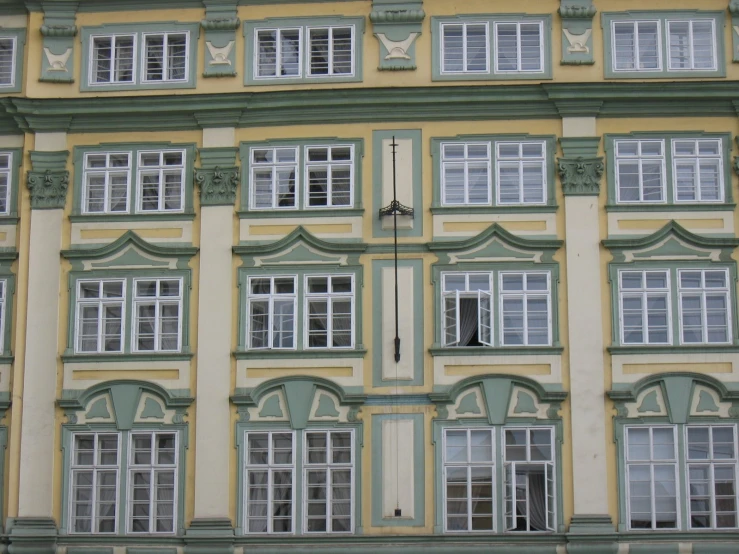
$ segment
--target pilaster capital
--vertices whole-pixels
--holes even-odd
[[[201,205],[233,205],[236,197],[236,191],[239,181],[239,168],[235,167],[228,167],[222,168],[217,165],[214,169],[198,168],[195,169],[195,181],[200,189],[200,197]]]
[[[73,82],[73,61],[74,39],[78,31],[76,24],[76,15],[79,3],[77,0],[60,0],[54,1],[44,0],[41,4],[44,14],[44,20],[40,30],[43,37],[43,54],[40,81],[66,83]]]
[[[738,16],[739,16],[739,0],[731,0],[728,7],[729,12],[733,15]]]
[[[560,7],[558,11],[563,19],[592,19],[597,12],[597,10],[591,0],[560,0]]]
[[[561,0],[559,11],[562,21],[562,52],[561,65],[590,65],[594,64],[592,36],[592,20],[597,11],[591,0]]]
[[[28,171],[26,183],[30,192],[31,204],[32,209],[63,209],[66,202],[66,198],[69,181],[69,173],[66,169],[66,163],[69,152],[65,151],[48,152],[40,151],[30,151],[32,170]]]
[[[576,158],[559,158],[557,166],[561,181],[564,196],[573,195],[585,196],[589,195],[596,196],[600,194],[600,183],[604,170],[603,158],[599,157],[591,158],[578,157]]]

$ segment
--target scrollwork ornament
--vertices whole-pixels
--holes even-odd
[[[65,412],[65,415],[67,419],[67,424],[71,424],[71,425],[79,423],[78,422],[78,417],[76,412],[74,412],[68,411],[70,412]]]
[[[353,423],[359,421],[359,417],[360,407],[358,406],[352,406],[349,410],[347,416],[347,421]]]
[[[236,191],[238,184],[239,169],[235,167],[227,168],[221,168],[218,166],[212,169],[195,169],[195,181],[200,188],[201,205],[233,205],[236,197]]]
[[[600,191],[600,181],[605,169],[602,158],[585,158],[579,157],[574,159],[560,158],[558,161],[558,171],[561,179],[564,195],[598,195]]]
[[[60,209],[64,207],[66,201],[66,197],[69,181],[69,172],[65,170],[63,171],[53,171],[48,169],[43,172],[30,171],[27,175],[27,185],[30,191],[31,201],[32,208],[43,209]]]
[[[448,417],[448,409],[447,405],[443,404],[436,404],[436,408],[437,416],[438,419],[447,419]]]
[[[185,419],[188,415],[186,411],[182,410],[177,410],[175,414],[173,415],[172,422],[175,424],[183,424],[185,423]]]
[[[561,409],[561,404],[557,403],[549,404],[546,414],[548,419],[558,419],[561,417],[559,413]]]
[[[250,414],[248,408],[244,406],[239,406],[237,413],[239,417],[239,421],[242,422],[248,422],[250,419]]]

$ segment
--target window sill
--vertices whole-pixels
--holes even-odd
[[[432,357],[443,356],[495,356],[518,355],[561,355],[564,349],[562,346],[551,346],[535,347],[530,347],[432,347],[428,349]]]
[[[358,74],[356,75],[326,76],[310,76],[294,77],[272,78],[255,78],[252,76],[247,76],[244,83],[246,87],[259,86],[299,85],[316,85],[342,83],[347,83],[362,82],[362,76]]]
[[[19,222],[20,218],[15,214],[10,214],[8,215],[0,215],[0,225],[15,225]]]
[[[736,203],[717,203],[713,204],[709,203],[693,204],[684,203],[677,204],[673,203],[649,204],[629,203],[631,204],[607,204],[605,208],[607,212],[625,212],[644,211],[648,212],[701,211],[723,211],[732,212],[736,207]]]
[[[476,214],[505,213],[519,212],[532,213],[555,213],[558,209],[558,205],[522,205],[490,206],[478,206],[474,205],[464,206],[433,206],[429,209],[433,215],[442,214],[447,215],[450,214],[465,214],[463,215]]]
[[[154,352],[148,353],[112,353],[104,354],[100,353],[90,354],[82,354],[67,352],[60,357],[64,363],[83,363],[90,362],[94,363],[103,362],[127,362],[150,361],[184,361],[193,359],[193,353],[189,352],[171,353],[160,353]]]
[[[179,89],[192,89],[196,88],[196,84],[192,77],[186,81],[164,81],[148,82],[126,83],[83,83],[80,87],[80,92],[85,93],[114,92],[122,92],[138,90],[156,90]]]
[[[611,346],[606,349],[612,355],[652,354],[692,354],[721,353],[732,353],[739,352],[739,345],[733,344],[727,344],[725,345],[657,345]]]
[[[552,80],[551,70],[548,67],[546,70],[538,72],[497,72],[492,71],[484,73],[442,73],[434,71],[432,78],[432,82],[453,81],[476,81],[485,80],[494,81],[505,80],[509,81],[528,80]]]
[[[138,221],[177,221],[194,220],[195,216],[195,212],[188,212],[168,213],[164,212],[150,213],[119,214],[72,214],[68,217],[72,223],[80,222],[115,222]]]
[[[0,365],[8,365],[13,363],[14,359],[14,355],[10,354],[6,354],[4,355],[0,355]]]
[[[340,209],[334,208],[312,208],[314,209],[276,210],[241,210],[236,213],[240,219],[253,219],[286,218],[296,217],[305,218],[315,218],[331,216],[332,217],[348,217],[352,216],[361,217],[364,213],[364,208],[344,208]]]
[[[233,351],[234,358],[238,360],[251,359],[265,359],[269,358],[280,359],[328,358],[332,359],[339,358],[364,358],[367,351],[365,348],[345,349],[347,350],[337,349],[293,350],[267,350]]]
[[[677,78],[682,79],[717,79],[726,78],[726,73],[724,69],[712,70],[669,71],[664,69],[648,71],[620,71],[616,72],[609,68],[605,68],[605,73],[604,78],[607,80],[620,80],[624,79],[641,80],[651,79],[672,80]]]

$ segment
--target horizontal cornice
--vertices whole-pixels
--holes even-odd
[[[152,96],[104,97],[83,97],[71,99],[33,99],[17,97],[0,97],[0,133],[67,131],[72,133],[154,130],[185,130],[225,126],[252,127],[338,123],[474,120],[546,119],[573,116],[589,116],[607,118],[632,117],[705,117],[736,116],[739,110],[739,81],[698,81],[692,82],[606,83],[554,83],[523,85],[491,85],[385,88],[359,88]]]
[[[82,12],[128,11],[154,9],[183,9],[187,8],[200,9],[204,8],[204,0],[79,0],[77,11]],[[44,5],[48,7],[66,0],[0,0],[0,14],[29,12],[34,11],[44,11]],[[230,3],[239,5],[292,4],[302,4],[326,2],[333,2],[337,0],[230,0]],[[369,2],[369,0],[342,0],[346,1],[364,1]]]

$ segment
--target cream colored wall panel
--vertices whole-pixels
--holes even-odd
[[[220,147],[235,147],[235,127],[225,127],[223,128],[203,128],[203,147],[207,148]]]
[[[568,137],[589,137],[596,136],[596,119],[593,117],[564,117],[562,120],[563,136]]]
[[[340,353],[336,353],[336,357],[320,358],[301,358],[301,353],[296,351],[295,358],[289,359],[258,359],[238,360],[236,387],[241,388],[249,388],[254,387],[268,380],[288,375],[312,375],[326,378],[342,386],[363,386],[363,358],[341,358]],[[347,368],[351,368],[351,374],[347,376]],[[252,371],[257,375],[253,376]]]
[[[679,353],[675,354],[637,354],[621,355],[617,354],[612,356],[613,383],[632,383],[654,373],[689,371],[711,375],[724,382],[739,382],[739,356],[735,353]]]
[[[362,238],[362,216],[352,217],[334,217],[327,218],[277,218],[241,219],[239,236],[241,241],[255,241],[278,240],[293,231],[296,227],[301,226],[317,237],[325,239],[346,238]],[[328,217],[331,212],[327,212]]]
[[[0,225],[0,247],[9,248],[16,248],[17,226],[14,224],[10,225]]]
[[[71,241],[73,245],[106,244],[112,242],[129,230],[136,232],[145,240],[156,243],[192,243],[193,221],[131,221],[117,222],[72,222]]]
[[[139,379],[154,382],[166,388],[175,389],[190,389],[190,361],[131,361],[109,362],[74,362],[64,363],[63,389],[83,390],[102,381],[110,379],[113,375],[119,379],[124,373],[131,379]],[[174,375],[173,371],[177,371],[177,378],[161,378],[162,375]],[[101,378],[107,372],[111,372],[111,377]],[[86,379],[86,374],[91,376]]]
[[[40,151],[62,151],[67,149],[67,134],[64,132],[47,132],[43,133],[35,133],[35,150]]]
[[[608,235],[648,235],[661,228],[673,219],[688,230],[695,233],[704,234],[734,234],[734,215],[732,211],[694,212],[671,212],[667,210],[663,212],[608,212]]]
[[[493,373],[506,373],[530,376],[540,383],[555,384],[561,384],[562,378],[561,355],[541,355],[469,356],[461,355],[459,356],[437,356],[433,358],[434,368],[434,385],[451,385],[469,376]]]
[[[3,136],[0,136],[0,148],[22,148],[24,145],[24,135],[7,135]]]
[[[394,356],[395,320],[395,276],[393,267],[382,267],[382,380],[412,380],[414,376],[414,369],[415,365],[413,340],[401,341],[400,351],[401,355],[400,361],[396,364]],[[398,297],[407,306],[414,306],[413,267],[398,267]],[[398,324],[405,337],[414,337],[414,311],[407,309],[399,310]]]
[[[413,206],[413,192],[411,184],[413,183],[413,141],[409,139],[396,139],[396,194],[398,202],[408,207]],[[382,144],[382,205],[387,206],[393,201],[393,180],[392,139],[383,139]],[[398,229],[413,229],[413,218],[409,216],[397,216]],[[393,217],[383,217],[382,222],[382,230],[393,229]]]
[[[507,230],[515,234],[523,236],[530,235],[556,235],[556,214],[512,214],[436,215],[432,216],[434,239],[443,238],[467,238],[477,235],[494,223],[498,223]]]
[[[410,419],[403,419],[401,414],[397,419],[382,419],[382,518],[393,518],[396,507],[400,508],[404,517],[412,519],[415,515],[414,496],[414,479],[415,463],[406,463],[414,458],[414,421]]]

